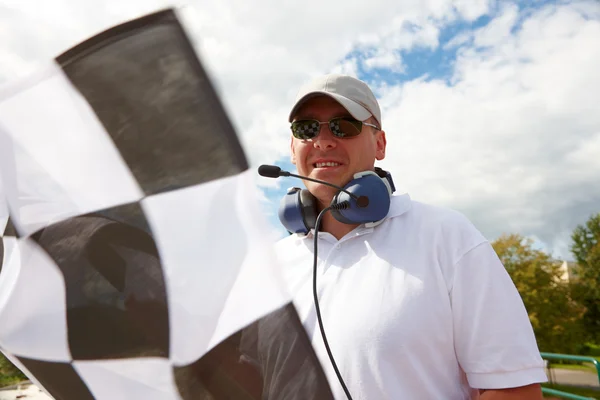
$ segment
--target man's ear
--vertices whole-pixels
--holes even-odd
[[[383,160],[385,157],[386,147],[387,143],[385,133],[384,131],[380,131],[376,133],[377,137],[376,138],[376,159],[379,160]]]
[[[294,137],[292,137],[291,140],[290,145],[291,163],[295,165],[296,165],[296,159],[294,143]]]

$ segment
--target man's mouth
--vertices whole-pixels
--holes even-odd
[[[318,162],[312,165],[314,165],[315,168],[336,167],[341,165],[341,164],[334,162]]]

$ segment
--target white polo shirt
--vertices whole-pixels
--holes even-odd
[[[318,233],[318,295],[326,334],[337,365],[354,399],[470,399],[475,392],[472,388],[508,388],[546,381],[544,367],[524,305],[512,281],[489,243],[461,213],[412,201],[408,195],[392,196],[390,212],[384,222],[373,228],[360,226],[338,241],[330,233]],[[276,247],[301,320],[311,339],[336,399],[345,399],[344,394],[327,355],[317,323],[312,293],[313,233],[306,236],[292,235],[280,241]]]

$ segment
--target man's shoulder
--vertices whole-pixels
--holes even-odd
[[[455,209],[444,206],[436,205],[411,199],[409,208],[405,213],[407,218],[414,223],[424,224],[432,226],[454,226],[463,225],[472,226],[472,225],[468,218],[461,212]],[[394,199],[394,202],[402,201],[399,196],[398,199]]]
[[[483,235],[467,217],[466,215],[459,211],[449,207],[432,204],[415,200],[411,200],[409,210],[399,216],[401,218],[392,218],[395,229],[400,229],[404,232],[409,232],[415,234],[423,240],[427,240],[429,243],[442,242],[448,245],[460,247],[476,245],[486,240]]]

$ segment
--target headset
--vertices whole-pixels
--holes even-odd
[[[377,225],[382,222],[389,210],[392,195],[396,189],[391,174],[377,166],[374,171],[365,171],[355,174],[352,180],[343,187],[336,187],[340,190],[333,198],[330,205],[332,207],[331,212],[335,219],[345,224],[364,224],[368,227]],[[315,227],[318,214],[318,200],[306,189],[291,187],[281,200],[278,214],[280,221],[289,233],[294,233],[306,235]],[[334,207],[339,204],[348,204],[348,207]]]

